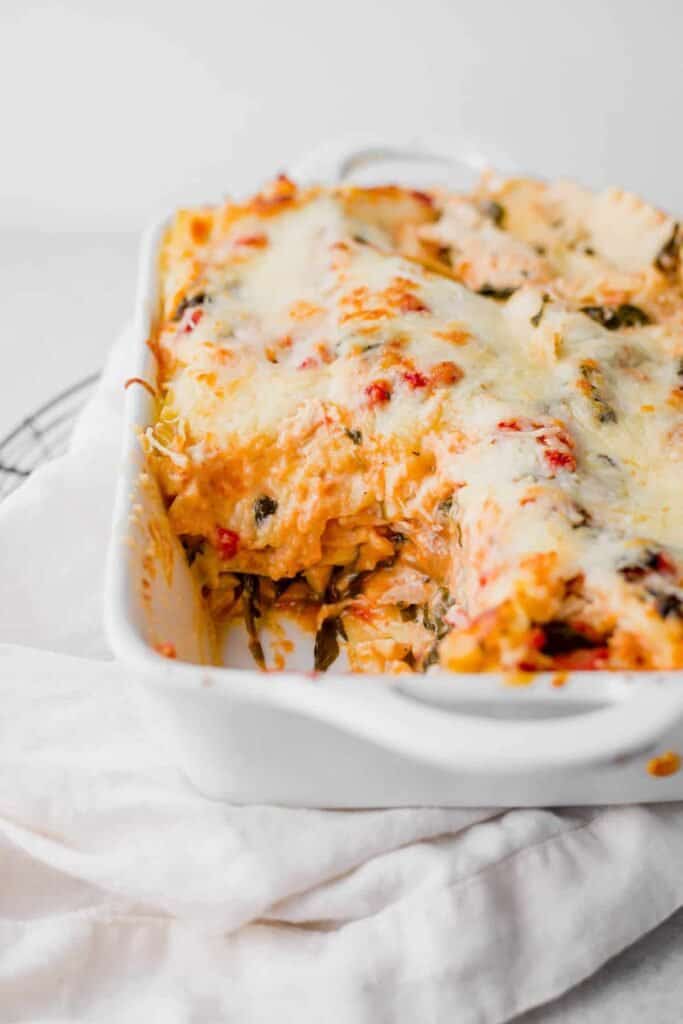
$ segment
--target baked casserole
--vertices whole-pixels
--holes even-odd
[[[150,344],[156,356],[158,414],[143,443],[208,613],[217,624],[243,619],[255,659],[264,667],[261,630],[287,615],[315,633],[315,668],[327,669],[344,647],[351,669],[361,672],[421,672],[433,665],[458,672],[683,668],[683,301],[679,227],[673,219],[620,189],[594,194],[573,183],[487,176],[469,194],[394,187],[300,188],[283,175],[247,202],[179,211],[165,234],[160,253],[160,307]]]

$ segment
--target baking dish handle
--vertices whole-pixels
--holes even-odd
[[[378,142],[376,137],[368,135],[356,135],[326,143],[307,154],[292,166],[292,174],[296,181],[309,182],[342,183],[361,179],[359,183],[368,184],[404,179],[403,184],[415,187],[441,183],[459,187],[469,187],[484,170],[494,168],[499,172],[509,174],[519,173],[519,168],[510,156],[488,142],[428,136],[394,141],[385,139]],[[381,172],[381,181],[363,181],[363,175],[371,175]]]
[[[626,682],[617,673],[601,673],[607,705],[586,711],[573,701],[570,688],[580,689],[582,673],[575,674],[567,683],[567,701],[556,695],[564,706],[562,717],[521,718],[539,706],[533,694],[510,694],[510,699],[492,701],[510,707],[513,698],[519,718],[513,720],[461,710],[475,702],[468,698],[467,685],[486,684],[484,677],[455,676],[449,679],[453,699],[435,706],[433,696],[421,695],[420,684],[429,682],[429,676],[407,681],[409,677],[360,677],[353,674],[328,676],[311,681],[310,676],[290,673],[263,676],[237,669],[203,667],[161,659],[140,640],[133,657],[141,671],[139,681],[162,684],[165,692],[174,687],[202,694],[204,687],[215,687],[213,692],[236,702],[264,706],[271,715],[274,707],[317,720],[415,760],[463,773],[478,771],[490,775],[596,765],[622,764],[653,752],[683,721],[683,685],[675,673],[660,673],[660,678]],[[540,678],[531,686],[542,686]]]
[[[460,771],[477,770],[498,773],[546,768],[623,762],[652,751],[683,717],[683,688],[677,680],[662,684],[650,681],[634,686],[634,695],[607,706],[585,712],[541,719],[507,720],[430,706],[415,698],[416,688],[408,693],[395,686],[376,688],[372,700],[378,699],[375,721],[369,731],[393,748],[427,761]],[[364,719],[373,710],[364,702]],[[358,730],[360,723],[356,720],[353,727]]]
[[[580,694],[583,673],[575,673],[567,683],[566,701],[557,693],[556,711],[563,702],[562,717],[523,718],[539,706],[534,694],[511,693],[502,703],[509,709],[513,699],[519,718],[512,720],[484,713],[471,714],[468,687],[487,683],[482,676],[456,676],[449,679],[452,696],[445,708],[419,686],[430,682],[430,677],[360,677],[354,674],[326,676],[312,683],[310,677],[285,673],[275,683],[272,677],[250,679],[247,687],[241,670],[204,669],[201,676],[233,699],[281,709],[318,720],[413,759],[463,773],[477,771],[492,775],[548,769],[624,763],[654,751],[683,720],[683,686],[675,673],[661,673],[657,679],[629,680],[617,673],[600,673],[604,687],[604,704],[587,711],[571,696],[571,689]],[[184,688],[195,667],[165,664],[166,684],[175,679]],[[503,690],[494,702],[500,708]],[[543,686],[540,678],[532,686]]]

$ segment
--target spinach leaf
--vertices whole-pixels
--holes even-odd
[[[273,515],[278,510],[278,501],[267,495],[261,495],[254,501],[254,518],[257,526],[261,525],[265,519]]]
[[[256,620],[261,617],[261,611],[259,605],[259,584],[257,575],[244,574],[242,578],[244,587],[242,598],[244,619],[249,639],[249,650],[260,669],[265,669],[265,659],[263,649],[259,639]]]
[[[666,275],[675,275],[678,271],[680,261],[681,239],[681,227],[677,222],[673,228],[672,234],[659,251],[654,262],[656,268]]]
[[[544,635],[544,640],[540,649],[543,654],[550,655],[564,654],[580,649],[588,649],[601,646],[601,642],[596,642],[577,630],[568,623],[560,620],[551,620],[540,625]]]
[[[204,304],[207,295],[203,292],[199,292],[193,296],[183,298],[176,309],[173,318],[174,321],[179,321],[185,313],[187,309]]]
[[[646,325],[652,323],[649,315],[639,307],[628,303],[623,303],[615,307],[592,305],[581,307],[580,311],[608,330],[614,330]]]
[[[478,289],[478,293],[482,296],[491,298],[497,300],[507,300],[517,289],[517,287],[505,287],[497,288],[487,283],[485,283],[482,287]]]
[[[316,635],[314,650],[314,668],[318,671],[326,671],[339,655],[339,646],[337,638],[337,633],[345,637],[343,626],[338,617],[331,617],[324,620]]]
[[[505,217],[505,208],[495,200],[487,199],[482,201],[477,205],[481,214],[489,219],[498,227],[502,227]]]

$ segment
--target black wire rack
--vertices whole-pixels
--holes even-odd
[[[38,467],[66,450],[76,417],[90,394],[99,375],[96,371],[54,397],[20,422],[9,434],[0,440],[0,501],[12,492]]]

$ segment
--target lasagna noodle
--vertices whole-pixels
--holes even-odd
[[[683,457],[683,334],[678,226],[670,217],[617,189],[595,195],[573,184],[487,178],[470,194],[420,193],[398,187],[301,189],[282,177],[246,203],[179,212],[165,235],[160,257],[161,311],[151,342],[158,363],[159,414],[145,438],[148,456],[211,613],[218,619],[243,614],[251,630],[272,605],[299,614],[318,631],[317,664],[326,668],[342,643],[358,671],[414,671],[437,663],[456,671],[621,667],[671,668],[683,666],[683,610],[679,463]]]

